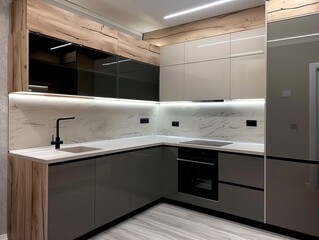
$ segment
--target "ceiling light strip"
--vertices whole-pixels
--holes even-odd
[[[214,2],[197,7],[186,10],[172,14],[165,16],[164,19],[168,19],[183,15],[191,13],[197,11],[212,7],[229,2],[235,0],[221,0],[216,2]]]

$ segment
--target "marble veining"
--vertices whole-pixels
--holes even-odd
[[[127,102],[88,98],[66,98],[27,94],[10,94],[10,150],[50,145],[51,135],[55,133],[55,122],[58,117],[76,116],[75,120],[61,122],[61,137],[65,143],[77,143],[102,140],[152,135],[158,135],[199,138],[247,142],[264,143],[264,102],[237,102],[215,103],[172,104],[144,102]],[[258,120],[258,127],[246,127],[246,120]],[[147,117],[151,120],[149,124],[139,124],[140,117]],[[171,127],[172,121],[180,121],[180,127]]]
[[[264,102],[247,101],[244,102],[205,103],[180,104],[161,104],[158,121],[159,123],[158,134],[163,135],[187,137],[188,136],[211,139],[264,143],[264,129],[265,125],[264,118]],[[246,127],[246,120],[257,120],[257,127]],[[171,127],[171,121],[179,121],[179,127]]]
[[[157,103],[142,103],[107,101],[97,99],[49,97],[36,95],[10,94],[10,150],[50,145],[52,134],[55,134],[56,128],[56,118],[62,117],[75,116],[74,120],[60,122],[60,136],[64,143],[75,143],[93,141],[108,139],[123,138],[150,135],[155,135],[157,130],[156,120],[157,116]],[[139,124],[141,116],[151,119],[149,124]]]
[[[9,21],[9,0],[0,0],[0,21],[1,25],[0,32],[0,39],[1,43],[0,54],[0,139],[0,202],[0,236],[6,233],[6,228],[7,196],[7,163],[8,141],[8,105],[7,82],[7,53]]]
[[[237,223],[215,217],[186,209],[163,203],[156,206],[114,227],[109,229],[102,233],[90,239],[93,240],[113,240],[118,239],[135,240],[139,239],[150,240],[158,239],[163,240],[218,240],[222,239],[233,240],[284,240],[293,239]]]

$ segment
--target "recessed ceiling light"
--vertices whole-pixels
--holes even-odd
[[[186,10],[172,14],[165,16],[164,19],[168,19],[182,15],[183,15],[197,11],[208,8],[212,7],[229,2],[235,0],[219,0],[221,1],[217,1],[207,4],[197,7]]]

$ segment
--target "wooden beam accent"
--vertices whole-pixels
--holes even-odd
[[[38,32],[43,34],[75,43],[96,49],[116,54],[117,52],[117,44],[118,32],[92,20],[86,19],[75,14],[57,7],[41,1],[28,1],[27,10],[27,28],[31,31]]]
[[[12,33],[14,34],[9,35],[8,44],[8,92],[24,91],[28,91],[28,72],[27,68],[28,62],[28,32],[25,28],[25,30],[18,32]]]
[[[265,25],[265,6],[260,6],[254,8],[248,9],[210,18],[189,23],[155,31],[146,33],[144,35],[142,39],[158,46],[162,46],[209,37],[245,30],[250,29],[261,27]]]
[[[305,15],[311,14],[319,12],[319,1],[317,0],[297,0],[299,1],[293,0],[268,0],[267,5],[267,20],[268,22],[272,22],[289,18],[292,18],[300,16]]]
[[[11,239],[40,240],[47,240],[47,224],[48,188],[48,165],[17,158],[9,158],[8,165],[8,238]]]
[[[123,33],[119,33],[118,36],[118,55],[133,59],[140,61],[145,62],[145,61],[154,65],[158,65],[160,64],[159,55],[160,50],[159,47],[155,46],[145,41],[139,40],[133,37]]]
[[[39,0],[28,0],[27,9],[27,28],[32,31],[41,33],[50,36],[72,42],[99,50],[116,54],[125,57],[129,57],[144,62],[152,64],[159,65],[159,49],[149,43],[126,34],[110,28],[104,25],[62,9]]]

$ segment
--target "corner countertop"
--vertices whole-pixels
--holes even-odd
[[[215,150],[222,152],[228,152],[264,156],[264,144],[259,143],[241,142],[236,142],[232,141],[231,144],[220,147],[215,147],[203,145],[197,145],[182,143],[186,141],[197,140],[208,140],[206,139],[179,137],[165,136],[155,135],[153,136],[146,136],[126,138],[110,140],[105,140],[90,142],[62,145],[60,150],[57,150],[52,146],[22,149],[9,151],[9,156],[29,160],[46,164],[58,163],[67,161],[100,156],[109,154],[116,153],[144,148],[160,146],[187,147]],[[72,153],[63,151],[63,148],[77,147],[81,146],[99,148],[99,150],[97,150],[79,153]],[[229,142],[229,141],[214,140],[214,141]]]

